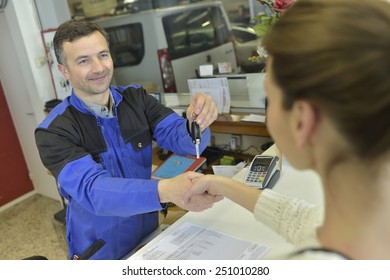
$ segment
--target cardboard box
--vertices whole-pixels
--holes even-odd
[[[82,5],[85,17],[93,17],[106,14],[110,14],[112,10],[116,7],[118,1],[114,0],[82,0]]]

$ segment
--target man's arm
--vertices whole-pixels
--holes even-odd
[[[172,114],[167,116],[157,124],[154,132],[154,136],[157,142],[158,146],[174,152],[181,155],[196,154],[195,146],[190,135],[191,124],[193,120],[198,124],[202,132],[199,148],[201,152],[208,146],[211,136],[209,126],[217,117],[218,113],[216,105],[212,98],[205,94],[199,93],[195,95],[186,111],[187,121],[183,121],[181,117],[176,114]]]
[[[192,185],[192,180],[199,177],[203,176],[202,174],[195,172],[190,171],[177,176],[173,178],[169,179],[160,180],[158,187],[159,197],[161,202],[173,202],[178,206],[184,209],[192,211],[202,211],[206,209],[211,207],[216,202],[220,201],[223,197],[219,195],[212,195],[205,192],[197,194],[192,195],[191,200],[184,204],[184,195],[189,192]]]

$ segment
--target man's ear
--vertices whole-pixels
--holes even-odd
[[[61,64],[58,64],[58,69],[64,76],[67,80],[70,80],[70,76],[69,72],[65,66]]]
[[[294,104],[292,109],[294,137],[296,138],[296,142],[298,146],[302,148],[309,144],[313,135],[313,134],[317,127],[319,123],[320,117],[318,109],[312,104],[306,101],[296,101]]]

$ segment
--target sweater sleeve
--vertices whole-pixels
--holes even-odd
[[[310,203],[300,199],[281,194],[271,190],[264,190],[260,196],[255,206],[254,215],[257,220],[265,224],[279,234],[289,242],[295,245],[298,245],[307,239],[316,235],[316,229],[322,222],[322,212],[320,208]]]

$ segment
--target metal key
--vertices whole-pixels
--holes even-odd
[[[195,120],[193,120],[191,124],[191,136],[192,140],[195,145],[196,152],[196,156],[199,160],[200,155],[199,150],[199,146],[201,138],[201,133],[199,125],[197,124]]]

